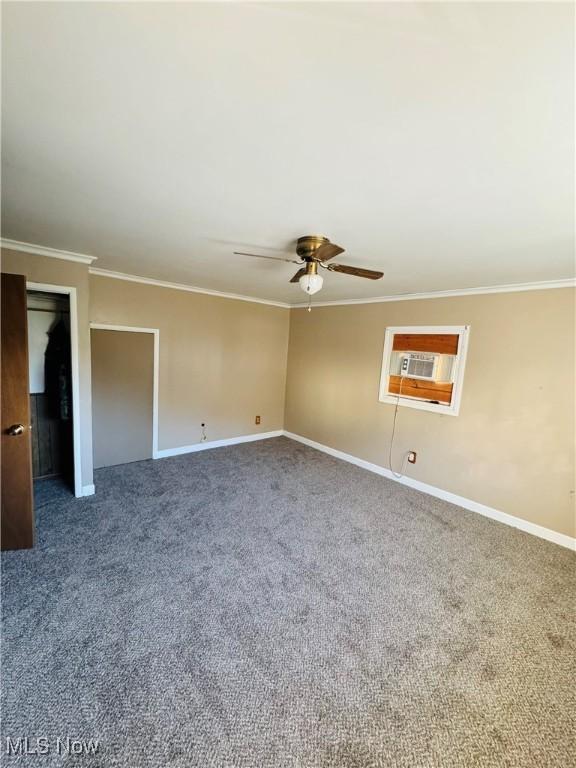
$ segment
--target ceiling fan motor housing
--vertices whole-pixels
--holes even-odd
[[[315,251],[323,245],[329,242],[329,238],[319,235],[313,235],[309,236],[305,236],[298,238],[296,251],[298,255],[305,260],[313,257]]]

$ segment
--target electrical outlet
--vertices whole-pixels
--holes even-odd
[[[417,457],[417,453],[414,451],[409,451],[408,453],[408,457],[407,459],[408,463],[415,464],[416,462]]]
[[[256,415],[255,420],[255,424],[258,425],[261,423],[261,419],[260,415]]]

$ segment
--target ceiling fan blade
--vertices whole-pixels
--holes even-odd
[[[337,245],[330,242],[327,242],[322,245],[312,253],[312,257],[316,260],[322,261],[326,261],[344,252],[345,249]]]
[[[297,283],[302,276],[306,274],[306,268],[301,268],[301,269],[297,271],[290,281],[292,283]]]
[[[270,256],[261,254],[255,254],[243,252],[232,252],[236,255],[241,255],[253,257],[262,258],[279,261],[283,261],[285,262],[299,264],[303,262],[297,260],[279,257]]]
[[[342,273],[361,277],[374,280],[382,278],[384,274],[383,272],[376,271],[339,264],[332,264],[327,266],[328,270]]]

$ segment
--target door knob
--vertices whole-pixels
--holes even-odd
[[[8,435],[13,436],[17,436],[23,434],[25,429],[24,425],[20,424],[15,424],[10,427],[9,427],[7,431]]]

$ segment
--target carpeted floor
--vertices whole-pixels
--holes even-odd
[[[39,489],[37,550],[3,555],[3,764],[140,768],[472,768],[487,766],[566,768],[574,763],[575,664],[574,557],[569,551],[381,478],[283,438],[97,471],[97,496],[78,501],[50,482]],[[48,756],[8,757],[6,737],[48,738]],[[98,753],[90,756],[58,754],[56,739],[99,739]]]

